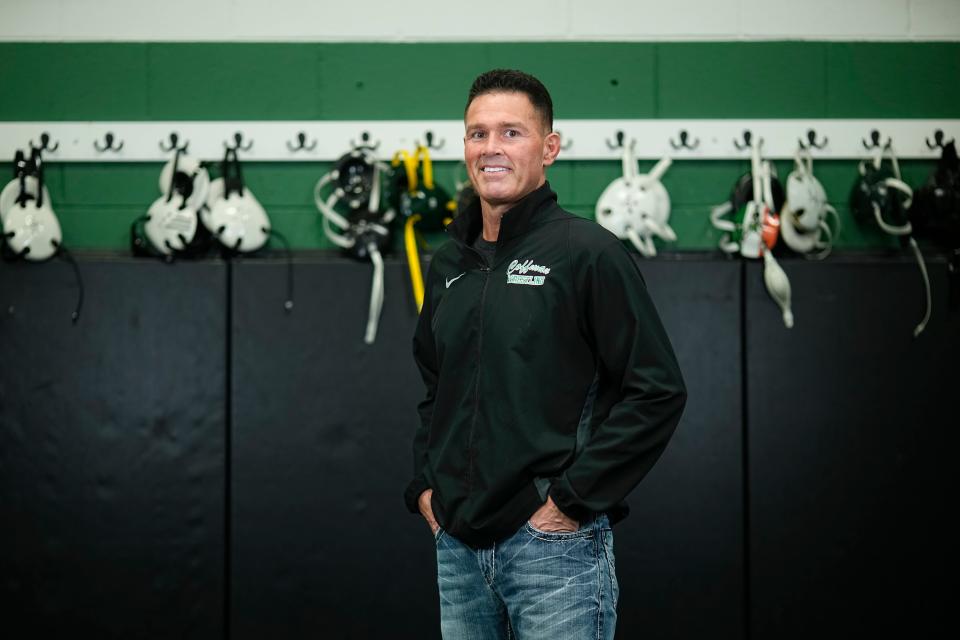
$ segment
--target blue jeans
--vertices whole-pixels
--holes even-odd
[[[601,514],[582,523],[576,532],[552,533],[536,530],[528,522],[510,537],[489,547],[474,550],[440,529],[436,536],[442,636],[446,640],[609,640],[614,638],[618,592],[611,529],[606,515]]]

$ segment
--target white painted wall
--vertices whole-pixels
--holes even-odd
[[[0,40],[11,41],[368,41],[391,42],[454,41],[558,41],[811,40],[890,40],[895,41],[960,40],[960,0],[487,0],[479,1],[451,0],[247,0],[0,0]]]

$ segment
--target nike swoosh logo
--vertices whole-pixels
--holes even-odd
[[[457,280],[465,275],[465,272],[451,279],[446,279],[446,288],[448,288]]]

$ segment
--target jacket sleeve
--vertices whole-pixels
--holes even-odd
[[[432,264],[428,273],[424,302],[418,320],[413,340],[413,354],[426,388],[425,398],[418,404],[419,422],[413,441],[413,478],[407,486],[404,495],[406,506],[411,513],[419,514],[418,499],[421,493],[430,487],[423,473],[435,399],[439,369],[431,321],[433,313],[431,277]]]
[[[601,406],[610,406],[605,419],[594,427],[574,461],[551,485],[549,494],[560,510],[576,520],[582,520],[587,512],[609,512],[645,477],[661,454],[678,423],[686,401],[686,388],[673,350],[635,261],[623,245],[618,241],[607,245],[586,264],[579,265],[575,272],[585,330],[594,346],[599,378],[598,401]]]

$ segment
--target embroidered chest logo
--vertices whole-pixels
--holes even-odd
[[[506,271],[507,275],[507,283],[512,284],[542,286],[544,284],[546,275],[550,274],[551,268],[535,264],[532,260],[513,260],[509,265]]]

